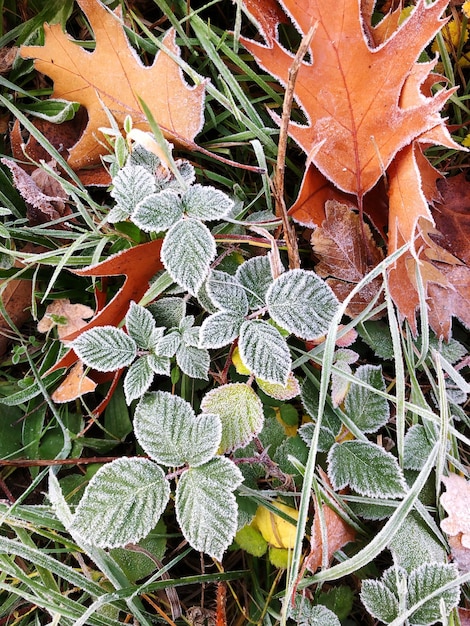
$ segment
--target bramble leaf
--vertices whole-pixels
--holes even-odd
[[[177,467],[187,464],[194,467],[204,464],[214,457],[220,444],[222,428],[220,419],[215,415],[206,413],[196,417],[191,405],[182,398],[163,391],[147,393],[140,401],[135,409],[134,425],[136,436],[141,446],[150,457],[163,465],[171,467]]]
[[[211,263],[216,254],[216,245],[213,237],[207,227],[198,220],[190,218],[179,221],[171,227],[166,236],[162,245],[161,256],[163,263],[173,280],[192,294],[196,294],[207,276]]]
[[[211,186],[194,184],[183,194],[182,201],[184,208],[184,212],[190,217],[205,221],[219,220],[229,213],[235,203],[223,192]]]
[[[101,372],[114,371],[130,365],[137,355],[137,347],[134,340],[121,330],[111,326],[103,326],[90,329],[84,332],[72,342],[71,346],[79,358],[89,367]]]
[[[222,424],[222,436],[219,450],[224,454],[246,445],[261,431],[264,421],[263,407],[260,399],[250,386],[244,383],[234,383],[220,386],[208,392],[201,401],[201,410],[205,413],[212,413],[218,415]]]
[[[292,362],[288,345],[278,330],[273,326],[262,320],[255,319],[246,321],[242,324],[240,331],[239,345],[240,355],[245,366],[258,378],[271,383],[287,384]]]
[[[307,340],[318,338],[326,333],[333,317],[339,306],[339,302],[329,286],[311,271],[296,269],[281,274],[270,286],[266,295],[266,301],[269,314],[276,323],[298,337]]]
[[[359,441],[355,440],[333,445],[329,453],[328,458],[329,469],[328,474],[335,490],[342,489],[348,485],[362,495],[377,498],[396,498],[404,495],[406,486],[402,471],[394,457],[379,446],[370,442]]]
[[[233,492],[243,480],[242,474],[233,462],[225,457],[216,457],[204,465],[197,467],[192,467],[181,476],[176,489],[176,511],[178,522],[185,538],[194,549],[206,553],[220,561],[224,552],[232,541],[237,529],[238,508]]]
[[[359,428],[363,433],[372,433],[388,422],[390,415],[390,411],[387,399],[365,388],[358,384],[351,383],[345,401],[345,411]],[[383,378],[381,366],[375,366],[367,364],[357,368],[355,375],[356,378],[381,391],[385,391],[385,383]]]
[[[87,542],[102,547],[117,547],[137,542],[148,534],[156,524],[164,510],[169,499],[170,487],[161,468],[151,461],[144,459],[122,457],[100,468],[89,483],[73,517],[71,531],[75,532]]]
[[[257,309],[264,306],[267,291],[273,280],[271,269],[271,265],[268,256],[258,256],[249,259],[244,263],[238,267],[235,275],[238,280],[245,288],[249,303],[250,309]]]

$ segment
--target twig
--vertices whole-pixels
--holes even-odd
[[[295,84],[300,67],[307,52],[316,29],[317,25],[315,22],[303,38],[288,73],[288,82],[284,98],[280,129],[277,160],[274,181],[274,190],[276,205],[276,216],[282,218],[284,234],[286,240],[289,263],[289,269],[300,268],[300,260],[295,229],[289,221],[284,196],[285,162],[287,147],[288,131],[294,95]]]

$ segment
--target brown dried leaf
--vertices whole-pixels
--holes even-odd
[[[27,280],[20,279],[16,280],[10,280],[4,289],[1,293],[2,302],[8,315],[16,327],[19,328],[32,316],[30,310],[31,304],[32,292],[31,281]],[[4,316],[0,312],[0,357],[6,353],[10,340],[10,334],[11,328]],[[0,285],[4,282],[5,281],[0,281]]]
[[[439,180],[437,184],[439,190],[441,194],[441,200],[434,206],[433,215],[438,229],[446,237],[446,247],[457,257],[467,264],[470,264],[470,182],[466,180],[465,173],[462,173],[451,178]]]
[[[59,340],[62,339],[68,335],[77,331],[84,327],[86,324],[85,320],[91,318],[94,314],[94,310],[85,305],[79,304],[71,304],[69,299],[58,299],[47,306],[44,316],[38,323],[37,328],[39,332],[45,333],[57,326]]]
[[[441,521],[441,529],[447,534],[453,536],[462,533],[462,543],[466,548],[470,548],[470,482],[460,475],[455,474],[451,474],[446,477],[442,477],[442,481],[446,487],[446,491],[441,495],[440,500],[442,506],[449,516]]]
[[[327,278],[327,282],[340,300],[344,300],[359,281],[374,267],[383,260],[383,254],[376,244],[368,226],[364,224],[362,229],[359,215],[347,206],[336,201],[327,201],[325,208],[326,217],[321,226],[314,230],[311,241],[314,254],[319,260],[315,268],[318,275]],[[353,317],[359,314],[367,306],[380,290],[382,282],[380,278],[376,278],[358,293],[346,310],[347,314]],[[364,230],[365,237],[361,234]]]
[[[326,504],[322,504],[322,511],[326,528],[327,542],[326,550],[328,563],[331,562],[334,553],[348,543],[355,540],[356,533],[353,528],[343,521],[341,517]],[[310,545],[310,552],[305,561],[305,567],[313,572],[322,566],[323,547],[319,511],[319,506],[316,498],[314,498],[315,514],[314,521],[312,527]],[[325,473],[321,472],[324,481],[330,483]]]
[[[131,115],[135,127],[144,130],[151,130],[139,104],[139,97],[146,103],[167,139],[188,147],[194,147],[193,139],[202,127],[204,103],[204,83],[191,87],[185,81],[178,63],[162,50],[158,52],[152,67],[144,66],[129,43],[124,30],[120,7],[113,13],[98,0],[78,0],[79,5],[87,16],[95,36],[96,46],[94,52],[88,52],[62,31],[60,24],[45,25],[45,46],[22,46],[20,50],[21,57],[35,59],[35,68],[55,81],[52,97],[78,102],[87,109],[88,124],[78,143],[70,150],[68,162],[72,168],[77,169],[98,162],[104,149],[98,142],[99,128],[110,126],[104,105],[110,110],[121,128],[126,115]],[[175,31],[170,29],[161,43],[174,57],[179,57],[181,49],[175,44]]]
[[[14,184],[29,207],[28,208],[28,217],[31,224],[34,225],[56,220],[71,213],[64,201],[68,198],[68,195],[57,181],[45,171],[41,170],[34,170],[38,173],[34,176],[27,173],[13,161],[7,158],[2,158],[1,162],[9,168],[12,174]],[[67,224],[57,224],[58,228],[65,228]]]
[[[98,384],[88,377],[84,375],[84,367],[82,361],[78,361],[71,369],[67,376],[51,396],[52,400],[57,403],[65,403],[76,399],[87,393],[93,392]]]
[[[10,71],[15,60],[17,55],[18,49],[17,47],[4,47],[0,49],[0,75],[6,74]]]

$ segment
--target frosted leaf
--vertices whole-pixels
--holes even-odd
[[[268,256],[258,256],[247,260],[241,265],[237,269],[235,276],[245,288],[249,303],[250,309],[257,309],[265,305],[266,294],[270,285],[273,281],[270,262]]]
[[[424,563],[410,573],[408,580],[408,606],[410,607],[430,594],[459,577],[457,568],[454,564],[434,563]],[[425,602],[423,606],[413,613],[410,618],[411,624],[430,625],[441,621],[441,614],[440,605],[442,601],[445,606],[445,615],[448,616],[453,608],[458,605],[460,597],[460,588],[457,584],[448,590]]]
[[[135,361],[129,368],[124,379],[124,390],[126,401],[128,405],[135,399],[140,398],[149,388],[152,383],[154,376],[154,372],[150,365],[149,358],[148,356],[142,356]]]
[[[183,298],[175,297],[165,297],[151,304],[147,307],[155,319],[157,326],[163,326],[167,328],[177,327],[186,314],[186,302]]]
[[[185,219],[178,222],[168,231],[163,243],[161,253],[162,262],[173,280],[192,294],[196,294],[208,274],[210,266],[216,255],[216,246],[214,238],[206,226],[196,219]]]
[[[162,391],[147,393],[140,401],[135,409],[134,426],[135,432],[138,442],[149,456],[158,462],[166,466],[177,467],[187,464],[194,466],[202,465],[214,457],[220,444],[222,428],[220,420],[216,415],[202,414],[197,418],[190,404],[180,397]]]
[[[396,498],[404,495],[406,486],[402,471],[395,458],[378,445],[368,442],[355,440],[333,445],[328,455],[328,475],[335,490],[340,490],[348,485],[362,495],[377,498]]]
[[[201,410],[205,413],[213,413],[219,416],[222,424],[222,436],[219,451],[224,454],[246,445],[262,430],[264,419],[263,407],[260,399],[250,386],[244,383],[234,383],[220,386],[208,392],[201,401]]]
[[[175,191],[168,190],[164,190],[147,196],[138,203],[131,217],[132,221],[145,232],[158,232],[167,230],[183,217],[183,206],[180,197]]]
[[[178,365],[183,372],[190,377],[199,379],[208,380],[208,373],[210,365],[210,356],[207,350],[193,346],[181,344],[176,353],[176,360]]]
[[[152,344],[154,333],[156,327],[154,319],[151,313],[145,308],[131,301],[125,320],[126,327],[130,337],[133,339],[140,348],[149,349]]]
[[[424,426],[420,424],[415,424],[406,431],[404,442],[404,448],[403,467],[406,469],[421,470],[428,459],[435,442],[431,439],[429,437]]]
[[[256,377],[268,382],[286,385],[291,368],[292,361],[287,343],[278,330],[273,326],[262,320],[250,320],[243,323],[240,330],[239,347],[241,358],[244,364]]]
[[[411,511],[400,525],[387,547],[392,552],[394,563],[401,566],[409,572],[425,562],[439,562],[444,563],[446,560],[446,551],[434,532],[418,513]]]
[[[342,423],[340,417],[327,404],[324,408],[321,422],[319,440],[319,450],[323,452],[329,451],[332,446],[335,442],[335,437],[339,434]],[[307,377],[301,387],[301,398],[305,410],[311,418],[315,421],[317,420],[319,408],[318,401],[319,391]],[[310,424],[306,424],[299,429],[299,433],[305,442],[310,445],[315,423]]]
[[[387,399],[355,383],[351,383],[345,401],[345,411],[362,432],[367,433],[371,433],[376,431],[388,422],[390,415],[390,411]],[[385,383],[383,378],[381,366],[375,366],[367,364],[357,368],[355,375],[357,379],[381,391],[385,391]]]
[[[137,542],[148,534],[156,524],[164,510],[169,499],[170,487],[161,468],[150,460],[144,459],[123,457],[101,467],[89,483],[74,515],[71,531],[76,533],[85,541],[101,547],[117,547]]]
[[[287,384],[285,386],[278,383],[271,383],[258,379],[256,381],[260,389],[269,396],[279,400],[286,401],[295,398],[300,394],[300,385],[292,372],[290,372],[288,378]]]
[[[295,605],[290,610],[289,616],[300,626],[341,626],[341,623],[336,614],[326,607],[320,604],[313,605],[311,602],[304,597],[297,595],[295,601]]]
[[[441,527],[444,532],[452,537],[461,534],[461,540],[464,547],[470,549],[470,482],[462,476],[455,474],[451,474],[448,476],[443,476],[442,481],[446,488],[446,492],[442,493],[440,500],[441,505],[449,516],[441,521]]]
[[[170,376],[171,370],[171,363],[168,357],[157,354],[149,354],[147,357],[149,365],[153,372],[160,375]]]
[[[201,326],[199,347],[216,349],[232,343],[239,335],[241,324],[245,320],[236,313],[220,311],[205,319]]]
[[[176,354],[177,350],[180,345],[181,341],[181,336],[179,331],[175,329],[171,331],[162,337],[159,340],[155,350],[158,355],[165,356],[170,358]]]
[[[146,149],[139,143],[135,143],[126,163],[126,167],[131,166],[141,166],[154,176],[161,163],[160,158],[152,152]]]
[[[79,358],[89,367],[101,372],[114,371],[130,365],[135,358],[137,353],[137,347],[135,341],[124,332],[112,326],[103,326],[90,329],[84,332],[71,343],[71,346]]]
[[[199,346],[199,340],[200,326],[193,326],[195,320],[194,316],[186,316],[180,323],[179,328],[181,335],[181,342],[188,346]]]
[[[203,552],[220,561],[224,552],[231,543],[237,530],[238,507],[233,492],[243,480],[242,474],[233,462],[225,457],[216,457],[203,466],[191,468],[182,475],[178,483],[176,491],[176,511],[177,519],[184,537],[195,550]]]
[[[299,269],[288,271],[282,274],[272,283],[266,295],[266,301],[269,313],[273,320],[282,327],[302,339],[309,340],[320,337],[326,333],[333,317],[339,306],[339,302],[330,287],[313,272]]]
[[[203,221],[219,220],[229,213],[235,203],[224,193],[211,186],[205,186],[198,184],[194,184],[185,192],[182,198],[184,209],[188,216],[192,218],[196,218]]]
[[[148,170],[139,165],[128,164],[118,172],[118,173],[113,179],[113,188],[110,194],[116,201],[120,208],[129,215],[134,211],[137,204],[147,196],[155,192],[156,188],[155,180]]]
[[[112,208],[111,208],[107,216],[107,221],[110,223],[115,223],[128,220],[130,214],[128,210],[124,208],[119,205],[116,205]]]
[[[209,275],[206,285],[207,293],[216,306],[223,311],[228,311],[236,313],[244,317],[248,312],[248,299],[244,289],[236,277],[224,272],[217,270],[212,270]]]
[[[394,593],[381,581],[369,579],[363,581],[360,594],[361,600],[368,612],[375,618],[386,624],[390,623],[397,618],[400,612],[400,607],[398,599]]]

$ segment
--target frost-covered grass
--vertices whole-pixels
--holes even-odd
[[[451,342],[439,342],[422,316],[417,339],[398,317],[387,287],[387,269],[404,250],[382,261],[354,290],[382,278],[381,294],[355,319],[314,272],[308,234],[297,228],[302,269],[287,270],[287,245],[271,246],[280,233],[272,187],[279,130],[267,110],[282,108],[283,91],[271,77],[263,74],[229,31],[253,33],[236,1],[133,3],[133,42],[148,63],[156,52],[158,37],[171,25],[176,27],[186,75],[208,77],[204,127],[196,142],[212,154],[177,151],[173,174],[162,184],[155,174],[156,157],[136,145],[130,157],[126,142],[109,138],[113,190],[85,187],[65,162],[61,149],[32,124],[31,103],[48,118],[50,86],[21,58],[0,77],[0,105],[7,124],[17,120],[64,170],[56,176],[70,196],[69,227],[34,222],[5,165],[0,170],[2,311],[9,343],[1,359],[0,423],[0,623],[80,625],[214,623],[221,624],[365,624],[377,619],[389,624],[458,623],[457,605],[465,606],[468,575],[449,563],[452,554],[439,522],[447,515],[439,503],[442,476],[454,472],[468,477],[467,332],[456,321]],[[95,301],[125,298],[119,271],[102,278],[99,263],[162,238],[162,269],[149,286],[139,286],[120,313],[76,339],[72,345],[97,387],[65,403],[55,394],[66,372],[48,371],[66,351],[55,327],[43,334],[36,326],[51,304],[63,299],[95,309]],[[87,27],[76,3],[33,2],[22,5],[5,1],[0,47],[41,37],[41,23],[61,21],[77,39],[87,39]],[[440,39],[443,68],[451,83],[461,85],[446,111],[450,124],[463,124],[468,113],[466,76],[458,61],[465,53],[464,42],[451,52]],[[287,144],[286,194],[291,200],[298,192],[305,161],[294,144]],[[461,171],[467,157],[433,149],[432,163],[449,172]],[[20,307],[31,310],[23,319],[11,301],[27,285]],[[1,155],[12,158],[8,134],[2,134]],[[283,39],[296,50],[296,34],[284,26]],[[248,170],[218,161],[217,154],[253,168]],[[98,266],[96,273],[74,274],[73,269]],[[52,315],[52,327],[68,321]],[[292,118],[302,122],[302,114],[294,107]],[[338,541],[334,558],[326,548]],[[112,378],[123,367],[120,381]]]

